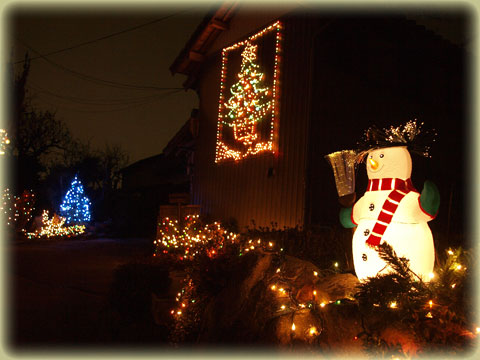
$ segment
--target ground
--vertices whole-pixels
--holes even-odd
[[[144,260],[152,256],[151,239],[96,239],[76,240],[20,242],[10,244],[6,258],[10,261],[7,265],[7,295],[5,299],[10,319],[6,322],[7,342],[11,351],[33,349],[44,347],[51,349],[59,348],[63,346],[109,346],[109,342],[115,341],[111,326],[115,321],[119,324],[119,318],[113,316],[108,305],[108,296],[116,269],[123,264]],[[161,344],[161,334],[155,340]]]

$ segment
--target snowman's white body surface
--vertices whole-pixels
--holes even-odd
[[[423,211],[419,202],[420,193],[411,190],[400,202],[393,216],[391,221],[382,237],[382,242],[390,244],[398,256],[405,257],[410,260],[410,269],[426,281],[433,270],[434,264],[434,246],[432,234],[427,223],[433,217]],[[377,251],[366,244],[368,238],[378,218],[380,212],[391,190],[379,190],[377,191],[368,191],[354,205],[352,216],[353,220],[358,226],[354,233],[352,246],[354,265],[357,276],[361,281],[365,279],[390,270],[385,263],[378,255]],[[393,147],[392,148],[378,149],[371,152],[367,161],[367,172],[370,179],[394,178],[409,179],[411,174],[411,159],[405,147]],[[368,164],[369,159],[373,159],[382,164],[377,171],[373,171]]]

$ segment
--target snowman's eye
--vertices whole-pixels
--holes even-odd
[[[373,159],[373,155],[370,155],[369,158],[372,159]]]
[[[380,154],[379,157],[382,158],[384,157],[384,154]]]

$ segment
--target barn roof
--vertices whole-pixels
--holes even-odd
[[[234,13],[239,1],[225,1],[220,6],[216,5],[214,10],[209,11],[192,35],[184,47],[174,61],[170,68],[171,74],[180,73],[188,76],[187,81],[183,84],[185,88],[190,88],[193,84],[195,79],[195,75],[199,68],[200,64],[205,58],[205,54],[210,46],[220,34],[223,31],[228,29],[228,25]]]

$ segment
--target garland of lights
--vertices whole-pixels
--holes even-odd
[[[42,214],[42,225],[41,229],[35,232],[31,233],[26,233],[26,235],[29,239],[38,238],[66,237],[70,237],[79,235],[85,233],[85,225],[75,225],[64,227],[66,219],[55,214],[49,220],[49,212],[45,209]]]
[[[89,222],[91,219],[90,209],[91,203],[87,196],[84,195],[84,191],[83,186],[77,178],[76,174],[71,184],[71,188],[68,190],[60,207],[60,214],[66,219],[66,223],[82,223]]]
[[[281,33],[282,23],[278,21],[245,40],[223,49],[217,129],[217,137],[215,162],[226,160],[233,160],[237,161],[252,155],[267,151],[275,153],[275,139],[277,130],[279,81],[278,82],[281,47]],[[272,31],[276,31],[275,53],[273,75],[273,81],[271,90],[264,82],[265,77],[256,61],[257,57],[256,53],[258,45],[254,45],[254,41]],[[232,95],[226,102],[225,95],[228,56],[230,51],[239,49],[243,46],[241,69],[237,75],[238,81],[231,86],[230,91]],[[270,120],[270,133],[268,139],[260,139],[257,129],[257,123]],[[223,138],[225,127],[233,128],[233,136],[236,144],[241,144],[239,148],[233,148],[226,143]]]

